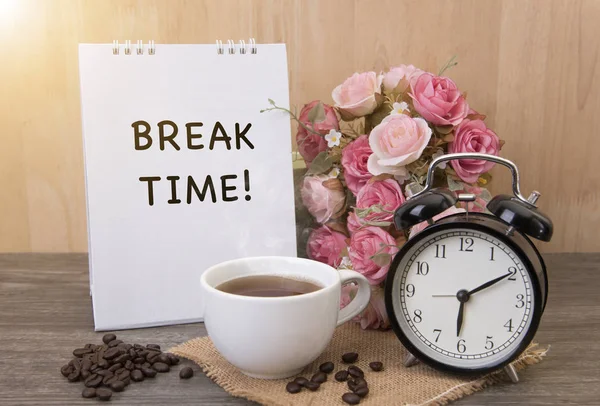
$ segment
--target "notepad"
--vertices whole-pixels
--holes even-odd
[[[200,274],[211,265],[227,260],[249,256],[277,255],[296,256],[292,153],[289,115],[281,112],[260,113],[270,98],[286,108],[289,104],[286,49],[284,44],[247,44],[170,45],[127,41],[121,44],[79,44],[79,58],[89,245],[90,282],[96,331],[202,321],[203,305],[199,284]]]

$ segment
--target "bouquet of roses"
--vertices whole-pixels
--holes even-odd
[[[363,328],[384,329],[389,327],[381,286],[385,279],[393,257],[406,240],[423,229],[428,223],[417,224],[407,234],[393,225],[393,212],[410,196],[423,188],[429,163],[435,158],[446,153],[473,152],[497,155],[503,143],[485,123],[485,116],[472,109],[466,99],[466,94],[460,91],[451,79],[440,75],[453,63],[449,62],[438,76],[409,65],[399,65],[382,74],[374,72],[355,73],[332,91],[333,106],[317,100],[304,106],[299,115],[278,106],[270,99],[271,107],[265,110],[285,110],[298,122],[297,147],[308,167],[300,190],[302,202],[319,225],[311,231],[307,244],[307,255],[312,259],[326,263],[334,267],[352,269],[364,275],[372,285],[371,305],[357,318]],[[436,168],[435,185],[476,195],[478,200],[451,208],[433,219],[466,210],[483,212],[490,195],[484,187],[491,179],[489,172],[493,163],[476,160],[459,160]],[[342,307],[354,297],[356,286],[348,285],[343,288]]]

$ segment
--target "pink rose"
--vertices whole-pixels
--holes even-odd
[[[383,88],[386,93],[390,93],[395,90],[399,92],[405,92],[410,85],[414,84],[421,74],[426,73],[412,65],[402,65],[404,64],[392,68],[384,75],[383,82]]]
[[[361,117],[370,114],[377,108],[381,94],[381,85],[383,77],[373,72],[366,72],[362,73],[355,73],[332,91],[332,98],[335,102],[335,106],[340,110],[340,112],[352,117]]]
[[[387,275],[392,258],[399,250],[393,237],[388,233],[379,227],[370,226],[363,228],[352,235],[349,250],[349,254],[354,270],[362,274],[368,279],[370,284],[375,285],[381,283]]]
[[[346,236],[338,232],[332,230],[326,226],[321,226],[320,228],[313,230],[309,237],[307,244],[307,253],[308,257],[314,260],[325,263],[331,266],[336,267],[340,265],[342,258],[341,254],[344,248],[346,248]]]
[[[443,212],[433,217],[434,222],[440,219],[454,214],[466,212],[463,208],[459,208],[452,206]],[[413,237],[424,229],[429,225],[426,220],[413,226],[410,230],[409,239]]]
[[[379,175],[384,173],[403,176],[407,174],[405,166],[419,159],[423,151],[429,142],[432,132],[426,121],[420,118],[413,118],[404,114],[394,114],[384,118],[380,124],[373,128],[369,137],[369,144],[374,153],[369,157],[368,164],[368,170],[374,175]]]
[[[325,115],[325,119],[322,121],[311,123],[308,118],[309,112],[321,101],[315,100],[305,105],[301,111],[299,117],[299,121],[308,127],[318,132],[321,136],[308,131],[299,124],[296,140],[299,152],[307,164],[310,164],[319,153],[326,150],[327,144],[323,136],[327,134],[332,129],[339,130],[339,123],[333,107],[323,103]]]
[[[359,230],[359,229],[363,227],[363,224],[361,220],[358,216],[354,211],[351,211],[348,216],[347,221],[347,228],[350,234],[352,234]]]
[[[387,179],[368,183],[362,188],[357,197],[356,208],[363,209],[378,206],[383,212],[370,212],[363,220],[370,221],[392,221],[395,210],[403,204],[405,200],[400,187],[397,181],[393,179]]]
[[[410,96],[412,97],[415,110],[426,120],[435,125],[450,125],[455,126],[461,122],[469,113],[469,107],[465,99],[458,89],[454,82],[450,78],[435,76],[430,73],[422,73],[411,87],[412,90]]]
[[[344,177],[348,187],[354,195],[357,195],[359,191],[367,182],[372,176],[367,167],[367,163],[372,151],[369,145],[369,140],[367,135],[362,135],[354,141],[349,144],[343,149],[341,163],[344,169]]]
[[[370,301],[367,307],[360,315],[360,324],[362,329],[388,329],[390,326],[384,299],[384,290],[378,286],[371,286],[371,296]]]
[[[385,329],[389,328],[389,321],[385,305],[384,296],[384,292],[382,288],[378,286],[371,286],[371,299],[366,309],[352,320],[360,323],[362,329]],[[357,285],[351,284],[343,286],[341,295],[340,308],[343,308],[349,304],[354,298],[357,292]]]
[[[345,207],[345,194],[343,186],[339,180],[332,176],[322,175],[316,176],[308,176],[304,178],[301,190],[301,197],[304,205],[317,221],[322,224],[342,214]]]
[[[492,130],[488,129],[482,120],[472,120],[466,119],[454,129],[454,140],[448,145],[449,153],[457,153],[461,152],[470,153],[481,153],[493,155],[498,155],[500,148],[500,142],[498,137]],[[460,160],[454,160],[450,162],[459,177],[464,181],[468,183],[472,183],[476,182],[480,175],[489,171],[495,163],[487,161],[470,159],[462,159]]]

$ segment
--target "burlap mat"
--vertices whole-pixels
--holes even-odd
[[[340,361],[343,353],[353,351],[359,353],[359,359],[356,364],[365,371],[370,390],[369,394],[360,404],[377,405],[443,405],[480,390],[489,385],[509,380],[502,371],[474,379],[455,376],[438,372],[422,364],[418,364],[410,368],[404,367],[402,362],[407,352],[392,332],[364,331],[357,324],[347,323],[337,329],[327,350],[300,375],[309,378],[317,371],[320,364],[327,361],[333,361],[336,365],[334,372],[344,368]],[[291,395],[286,392],[284,384],[294,378],[282,380],[263,380],[247,377],[221,357],[208,337],[201,337],[189,341],[169,350],[177,355],[195,361],[210,378],[233,396],[245,398],[266,405],[346,405],[341,399],[342,394],[349,391],[346,384],[334,381],[333,372],[317,392],[304,390],[300,393]],[[517,370],[541,361],[547,351],[532,344],[513,364]],[[384,363],[384,372],[374,372],[369,369],[367,364],[372,361],[380,361]]]

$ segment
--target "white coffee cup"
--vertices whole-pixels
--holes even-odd
[[[332,338],[335,327],[348,321],[365,309],[370,299],[371,290],[367,279],[357,272],[348,270],[337,270],[323,263],[305,259],[289,257],[254,257],[234,260],[215,265],[204,272],[201,277],[201,287],[205,302],[204,322],[209,336],[221,355],[248,376],[266,379],[279,379],[297,374],[323,352]],[[238,278],[253,275],[274,275],[312,282],[323,287],[316,291],[300,295],[280,297],[255,297],[232,294],[215,289],[223,283]],[[341,286],[351,282],[358,283],[358,293],[349,305],[340,310]]]

